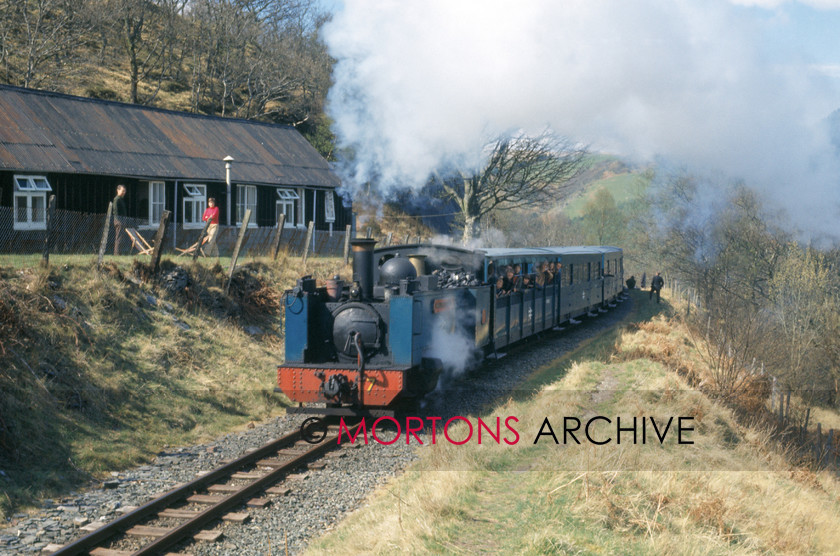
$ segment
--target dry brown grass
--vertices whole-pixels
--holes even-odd
[[[616,354],[609,363],[583,359],[570,366],[564,377],[526,402],[510,402],[493,410],[493,415],[517,415],[524,442],[508,448],[475,445],[426,447],[421,450],[421,460],[402,477],[394,480],[334,531],[312,545],[308,553],[468,553],[765,554],[833,553],[840,544],[840,481],[829,472],[796,467],[771,439],[770,430],[741,425],[735,411],[712,400],[684,377],[704,378],[702,363],[677,323],[659,320],[626,329],[616,347]],[[694,418],[693,445],[605,445],[532,443],[533,434],[547,415],[555,425],[566,415],[579,416],[586,414],[614,416],[690,416]]]
[[[698,353],[698,343],[706,342],[692,334],[685,323],[677,319],[667,319],[661,316],[649,321],[631,324],[616,344],[616,358],[620,360],[649,359],[660,363],[683,378],[692,386],[711,393],[719,391],[715,382],[715,377]],[[753,374],[745,369],[741,378],[741,388],[728,400],[746,413],[756,413],[765,407],[771,391],[771,385],[767,376]]]
[[[190,278],[190,286],[178,293],[168,292],[131,258],[107,262],[99,271],[89,257],[66,263],[57,263],[49,269],[0,267],[0,467],[9,479],[3,481],[5,498],[0,499],[0,518],[36,497],[55,497],[95,475],[143,462],[167,443],[189,444],[283,412],[284,397],[273,394],[276,365],[283,360],[281,295],[300,276],[300,259],[286,258],[284,266],[269,260],[242,261],[241,298],[223,294],[227,272],[215,262],[182,263]],[[347,271],[340,259],[318,259],[306,264],[323,276]],[[163,260],[162,270],[172,270],[176,263]],[[250,328],[257,324],[262,334]]]

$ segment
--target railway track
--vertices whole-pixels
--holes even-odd
[[[317,458],[338,447],[338,425],[331,425],[314,431],[312,440],[320,440],[313,444],[303,438],[303,428],[273,441],[217,468],[156,498],[70,543],[55,550],[52,554],[64,556],[83,554],[98,556],[117,556],[163,554],[179,554],[167,552],[172,548],[195,540],[217,541],[221,533],[206,530],[220,520],[243,522],[248,520],[248,512],[234,511],[243,506],[262,507],[269,503],[268,495],[285,495],[290,489],[276,485],[300,467],[319,468]],[[353,425],[351,435],[356,431]]]

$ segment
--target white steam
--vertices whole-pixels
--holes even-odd
[[[716,171],[760,189],[788,209],[800,227],[815,222],[834,222],[838,213],[840,169],[823,121],[840,103],[836,82],[806,63],[782,66],[773,64],[760,47],[774,19],[723,0],[531,0],[527,2],[427,0],[421,3],[392,0],[353,0],[325,28],[324,37],[337,63],[328,108],[340,143],[355,150],[356,160],[343,178],[358,185],[375,178],[385,185],[423,185],[430,172],[448,164],[475,164],[487,139],[512,129],[538,133],[547,125],[571,139],[642,160],[660,155],[695,169]],[[777,1],[739,0],[742,5],[776,6]]]

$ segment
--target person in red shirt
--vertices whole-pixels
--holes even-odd
[[[211,256],[220,256],[216,242],[218,232],[219,214],[220,212],[218,207],[216,206],[215,199],[211,197],[208,200],[208,205],[203,215],[203,221],[210,221],[210,225],[208,226],[206,247],[207,253]]]

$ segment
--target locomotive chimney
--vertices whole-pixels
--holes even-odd
[[[361,290],[362,298],[369,299],[373,298],[374,266],[373,250],[377,241],[373,239],[356,238],[351,240],[351,244],[353,252],[353,280],[359,283]]]

